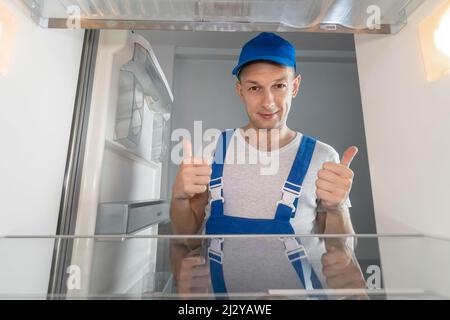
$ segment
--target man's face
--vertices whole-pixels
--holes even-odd
[[[293,68],[283,66],[268,62],[255,62],[245,67],[240,74],[240,82],[236,82],[236,89],[242,101],[245,104],[251,127],[258,129],[282,129],[286,124],[287,118],[293,98],[297,95],[301,80],[300,75],[295,77]]]

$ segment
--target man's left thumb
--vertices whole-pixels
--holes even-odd
[[[341,160],[341,164],[347,167],[349,167],[353,159],[357,153],[358,152],[358,148],[355,146],[351,146],[353,147],[349,147],[344,153]]]

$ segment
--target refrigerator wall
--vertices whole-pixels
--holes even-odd
[[[3,141],[0,162],[0,198],[2,205],[0,212],[0,234],[34,234],[38,235],[55,234],[58,217],[75,98],[84,32],[80,30],[45,30],[38,28],[25,12],[21,11],[15,0],[2,0],[1,5],[7,7],[15,23],[16,31],[11,48],[11,58],[7,73],[0,76],[0,135]],[[0,292],[46,293],[48,287],[49,273],[52,261],[53,241],[43,241],[32,244],[26,241],[1,247],[2,262],[0,269]]]
[[[356,46],[370,165],[377,229],[379,233],[405,233],[415,232],[434,235],[448,238],[450,227],[449,205],[447,200],[450,190],[448,180],[450,169],[447,163],[450,156],[450,128],[449,124],[450,112],[450,75],[428,83],[419,36],[419,23],[446,1],[432,0],[425,3],[411,18],[408,25],[397,36],[372,38],[364,36],[356,36]],[[448,272],[443,266],[445,259],[438,265],[442,267],[437,273],[426,256],[430,254],[438,254],[442,248],[438,245],[430,246],[424,243],[420,245],[412,240],[409,246],[404,245],[401,250],[402,254],[395,253],[396,247],[381,241],[380,252],[387,286],[397,287],[406,283],[405,270],[411,267],[402,263],[415,256],[420,264],[416,269],[428,275],[419,285],[428,288],[437,283],[441,292],[450,292],[450,285],[446,279]]]
[[[356,36],[356,48],[366,130],[377,223],[379,232],[400,232],[413,229],[426,233],[447,237],[450,224],[449,206],[445,200],[448,196],[450,190],[447,178],[450,174],[450,169],[446,163],[450,155],[449,124],[450,106],[450,77],[446,76],[437,81],[428,83],[419,36],[419,23],[446,1],[432,0],[425,3],[411,18],[407,27],[395,36],[370,38],[365,36]]]

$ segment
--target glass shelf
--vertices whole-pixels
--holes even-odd
[[[264,235],[242,236],[230,235],[218,236],[194,236],[150,235],[143,233],[131,235],[72,236],[0,236],[0,254],[3,258],[0,267],[0,298],[7,299],[212,299],[226,297],[233,299],[388,299],[450,299],[450,279],[448,272],[450,265],[450,240],[421,235],[358,235],[354,236],[320,235]],[[66,245],[72,249],[72,260],[63,268],[67,271],[62,292],[48,292],[48,280],[54,278],[52,263],[53,247]],[[306,254],[306,260],[301,260],[304,270],[308,270],[304,261],[308,262],[312,271],[304,271],[307,278],[315,271],[320,285],[304,286],[285,252],[284,242],[279,239],[295,240]],[[223,238],[222,270],[227,288],[227,293],[214,292],[211,275],[215,260],[213,242]]]
[[[405,25],[407,18],[424,0],[284,0],[277,1],[255,0],[103,0],[22,0],[31,11],[31,15],[42,27],[59,28],[67,28],[77,24],[83,28],[141,29],[190,30],[235,31],[304,31],[368,33],[395,33]],[[372,31],[367,25],[367,21],[371,19],[371,14],[379,14],[380,27]]]

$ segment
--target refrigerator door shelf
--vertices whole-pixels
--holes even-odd
[[[55,28],[118,29],[198,30],[217,31],[295,31],[318,32],[375,33],[389,34],[398,32],[405,24],[407,17],[425,0],[282,0],[278,1],[256,0],[159,0],[123,0],[119,1],[105,0],[21,0],[30,11],[30,15],[41,27]],[[378,26],[373,28],[367,24],[375,20]]]
[[[147,101],[151,102],[151,106],[155,105],[162,110],[170,113],[170,106],[173,101],[173,95],[169,88],[167,81],[164,76],[156,57],[147,41],[142,36],[132,33],[131,40],[134,45],[134,51],[132,60],[122,66],[121,70],[124,71],[131,72],[135,77]]]
[[[133,73],[125,70],[120,70],[119,87],[119,94],[117,107],[115,131],[115,138],[114,140],[126,147],[132,148],[137,146],[139,143],[142,130],[143,120],[143,114],[142,110],[144,105],[144,96],[142,87]]]
[[[173,96],[167,82],[154,54],[148,42],[139,35],[131,34],[131,42],[133,46],[133,55],[131,60],[121,66],[120,70],[116,117],[115,124],[114,140],[127,148],[134,148],[138,146],[142,132],[142,128],[144,124],[144,118],[145,112],[142,110],[145,104],[152,113],[158,113],[170,114],[173,101]],[[153,120],[153,123],[158,125],[152,127],[153,131],[165,129],[163,125],[159,125],[157,121]],[[164,136],[162,132],[153,132],[154,137]],[[152,160],[161,158],[160,153],[155,156],[152,155]],[[156,115],[153,119],[159,119]],[[156,143],[161,143],[158,139]]]
[[[167,152],[169,123],[173,100],[173,95],[166,79],[148,41],[136,34],[130,32],[128,42],[131,50],[128,54],[126,49],[115,52],[116,68],[120,68],[117,82],[113,83],[112,94],[116,91],[117,101],[114,122],[114,132],[110,139],[120,144],[130,152],[137,156],[153,163],[158,163],[162,162]]]
[[[154,113],[153,116],[152,144],[151,157],[151,161],[154,163],[161,163],[165,158],[169,149],[170,123],[169,125],[170,114]]]
[[[98,209],[95,234],[100,235],[128,235],[158,224],[168,220],[168,204],[160,200],[150,200],[152,201],[132,202],[118,202],[100,203]]]

